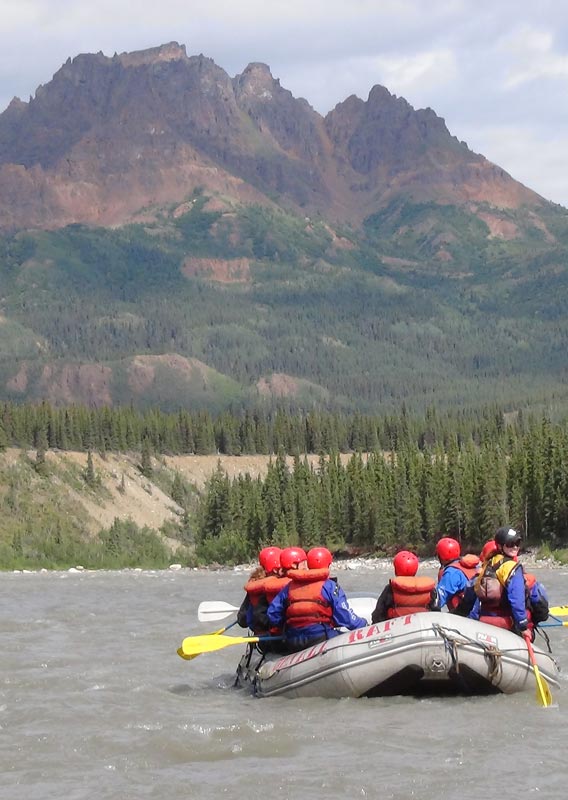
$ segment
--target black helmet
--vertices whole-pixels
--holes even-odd
[[[504,546],[521,545],[521,537],[514,529],[506,527],[502,527],[497,530],[494,538],[495,542],[502,547]]]

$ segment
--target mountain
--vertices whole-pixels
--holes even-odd
[[[545,201],[449,134],[443,120],[430,109],[418,111],[380,86],[373,87],[366,102],[352,95],[323,118],[305,100],[295,98],[273,78],[267,65],[253,63],[233,79],[211,60],[202,56],[187,57],[185,47],[172,43],[149,50],[106,57],[99,53],[71,58],[27,104],[15,98],[0,118],[0,227],[6,229],[37,227],[56,228],[71,223],[115,225],[151,217],[157,207],[182,201],[197,188],[225,194],[245,202],[274,203],[325,217],[331,221],[359,223],[401,195],[414,201],[460,204],[489,203],[497,209],[516,209],[525,204],[538,210]]]
[[[190,56],[176,42],[152,49],[106,57],[100,53],[71,58],[27,103],[15,98],[0,116],[0,397],[69,403],[158,405],[170,409],[185,404],[217,410],[267,404],[371,411],[401,406],[451,405],[495,401],[515,405],[565,401],[568,334],[563,304],[567,288],[568,211],[548,202],[456,139],[432,109],[416,110],[381,86],[373,87],[366,101],[350,96],[324,117],[280,85],[266,65],[253,63],[233,79],[204,55]]]

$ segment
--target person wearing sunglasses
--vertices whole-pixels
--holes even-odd
[[[507,527],[500,527],[494,536],[495,546],[495,553],[486,559],[474,585],[476,600],[469,617],[483,622],[512,630],[522,636],[528,633],[533,636],[532,624],[527,606],[527,596],[523,566],[517,561],[522,541],[521,537],[514,529]]]

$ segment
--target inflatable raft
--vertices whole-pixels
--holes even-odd
[[[393,695],[513,693],[535,688],[535,677],[526,644],[522,638],[510,631],[469,619],[445,613],[427,612],[397,618],[345,633],[299,652],[287,655],[262,654],[250,644],[239,663],[236,682],[238,686],[249,687],[259,697],[285,696],[299,698],[316,696],[330,698],[387,696]],[[558,666],[552,655],[539,648],[535,642],[534,653],[540,674],[551,686],[558,686]]]

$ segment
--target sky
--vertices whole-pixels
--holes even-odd
[[[249,62],[261,61],[269,65],[273,76],[296,97],[304,97],[322,115],[352,94],[366,100],[373,85],[382,84],[393,94],[404,97],[415,109],[430,107],[444,119],[450,132],[544,197],[568,208],[568,2],[561,0],[205,0],[0,0],[0,111],[4,110],[14,95],[27,102],[39,85],[47,83],[68,57],[101,51],[106,55],[144,49],[173,41],[186,45],[188,55],[205,54],[232,76],[241,73]]]

